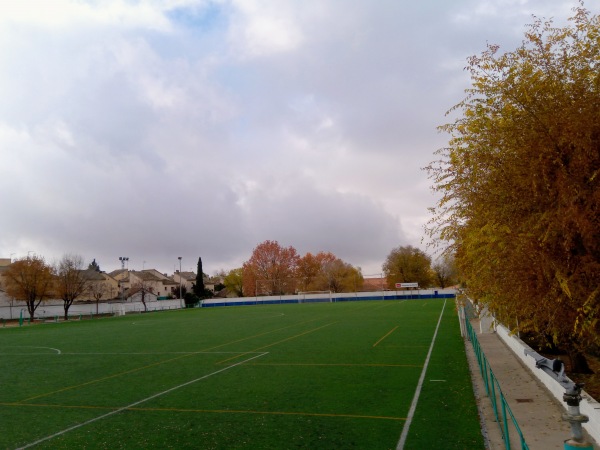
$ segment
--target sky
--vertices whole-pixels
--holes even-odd
[[[128,257],[131,270],[154,268],[169,274],[178,269],[195,271],[200,256],[205,274],[241,267],[258,244],[271,239],[302,254],[328,251],[362,270],[365,276],[376,276],[391,249],[409,244],[434,255],[424,239],[424,228],[436,199],[424,168],[449,139],[436,128],[452,119],[444,114],[463,98],[470,79],[464,69],[468,57],[483,51],[489,42],[508,52],[519,46],[532,15],[553,19],[562,26],[578,2],[555,0],[164,0],[132,1],[23,0],[0,3],[0,258],[21,258],[34,253],[53,263],[66,254],[81,255],[87,263],[94,259],[105,272],[121,268],[119,257]]]

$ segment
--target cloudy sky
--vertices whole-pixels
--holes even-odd
[[[435,128],[449,120],[444,113],[461,99],[470,81],[463,69],[468,56],[481,52],[489,41],[508,51],[518,46],[532,14],[564,23],[576,1],[551,0],[148,0],[22,0],[0,4],[0,257],[24,257],[31,251],[53,262],[67,252],[82,255],[87,262],[95,258],[104,271],[120,268],[119,256],[128,256],[130,269],[153,268],[170,273],[179,268],[178,256],[182,256],[182,270],[194,270],[201,255],[206,273],[240,267],[259,243],[269,239],[297,249],[299,253],[327,251],[362,269],[365,275],[378,273],[390,249],[408,244],[427,250],[422,240],[429,207],[435,202],[426,173],[421,170],[448,139]]]

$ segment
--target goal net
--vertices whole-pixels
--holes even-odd
[[[327,290],[322,291],[298,291],[298,297],[299,303],[307,303],[328,302],[333,302],[332,296],[332,292]]]

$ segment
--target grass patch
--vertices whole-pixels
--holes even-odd
[[[444,300],[418,300],[414,301],[377,301],[196,309],[4,330],[0,332],[0,354],[5,362],[0,394],[0,419],[3,424],[0,448],[15,448],[38,442],[35,448],[199,448],[216,449],[347,448],[374,449],[396,448],[428,351]],[[405,448],[483,448],[482,440],[463,347],[451,302],[445,309],[427,374],[426,381]]]

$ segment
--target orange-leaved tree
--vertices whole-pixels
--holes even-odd
[[[3,276],[6,293],[18,301],[22,301],[26,303],[30,319],[33,320],[35,316],[35,312],[40,303],[50,297],[53,292],[54,277],[52,267],[46,263],[43,257],[33,255],[26,258],[16,260],[4,271]]]
[[[243,264],[243,291],[245,296],[264,295],[275,295],[295,292],[296,288],[297,276],[296,271],[299,259],[297,252],[293,247],[283,247],[276,241],[267,240],[257,246],[254,250],[249,260]]]
[[[332,253],[322,251],[314,255],[308,253],[300,259],[298,270],[299,281],[304,291],[355,292],[363,287],[364,280],[361,271],[350,264],[345,262]]]
[[[330,290],[323,286],[322,277],[324,265],[334,261],[338,258],[333,254],[329,252],[320,252],[315,255],[309,252],[304,256],[299,259],[297,272],[298,280],[298,290],[303,291]]]

